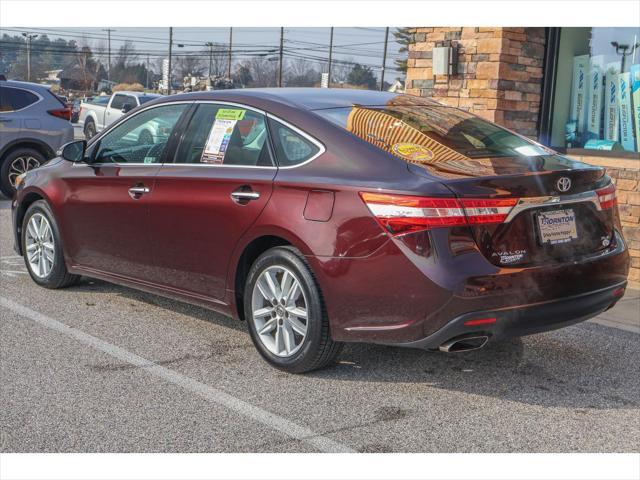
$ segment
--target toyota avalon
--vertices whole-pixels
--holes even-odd
[[[257,351],[273,366],[291,372],[307,372],[333,362],[344,342],[367,342],[450,352],[474,349],[503,338],[541,332],[583,321],[612,307],[624,293],[629,260],[618,217],[615,188],[604,169],[570,160],[537,143],[469,113],[422,98],[382,92],[322,89],[247,89],[186,94],[162,98],[143,104],[90,140],[68,143],[54,160],[17,178],[12,212],[16,247],[35,283],[48,288],[70,287],[84,275],[198,304],[246,322]]]

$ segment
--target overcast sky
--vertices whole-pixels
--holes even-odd
[[[381,69],[385,38],[385,28],[364,27],[360,28],[334,28],[334,59],[354,61],[372,67],[377,77]],[[302,56],[318,66],[318,62],[328,58],[330,28],[307,28],[285,27],[284,34],[285,57],[293,58]],[[122,27],[111,32],[111,47],[113,52],[128,39],[133,41],[138,52],[157,57],[165,55],[168,47],[168,28],[151,27],[131,28]],[[250,54],[279,48],[280,28],[243,28],[233,28],[233,49],[236,53],[234,61],[238,61]],[[176,54],[202,51],[206,42],[227,44],[229,40],[229,29],[221,27],[203,28],[182,28],[173,28],[174,50]],[[0,28],[0,32],[14,35],[24,31],[48,35],[52,39],[59,36],[68,40],[74,38],[86,41],[91,45],[106,44],[107,34],[102,28],[87,27],[37,28],[6,27]],[[396,29],[390,28],[385,79],[390,82],[400,75],[395,68],[394,59],[403,57],[398,52],[399,45],[392,33]]]

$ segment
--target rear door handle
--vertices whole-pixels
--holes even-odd
[[[135,186],[133,187],[132,187],[128,190],[129,194],[132,198],[137,199],[141,197],[142,195],[150,192],[150,188],[143,186]]]

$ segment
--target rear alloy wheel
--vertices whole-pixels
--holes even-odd
[[[37,168],[47,160],[39,151],[29,148],[17,148],[5,156],[0,169],[0,189],[7,197],[12,197],[15,192],[16,181],[18,176],[31,170]]]
[[[272,354],[283,357],[293,356],[300,348],[306,336],[308,316],[307,302],[299,281],[291,271],[281,266],[272,266],[262,272],[255,283],[252,298],[252,316],[256,330],[262,343]]]
[[[252,339],[257,349],[268,362],[277,368],[293,373],[301,373],[324,367],[333,361],[339,352],[341,344],[331,339],[328,320],[322,297],[309,267],[299,251],[291,247],[277,247],[267,251],[256,260],[249,273],[245,289],[245,310]]]
[[[53,289],[67,287],[77,282],[80,277],[69,273],[66,268],[59,231],[48,204],[41,199],[29,206],[22,223],[22,251],[29,274],[36,283],[44,287]]]

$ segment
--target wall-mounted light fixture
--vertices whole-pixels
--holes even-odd
[[[455,75],[457,72],[457,45],[449,45],[447,46],[434,46],[432,53],[432,67],[434,76],[446,76]]]

